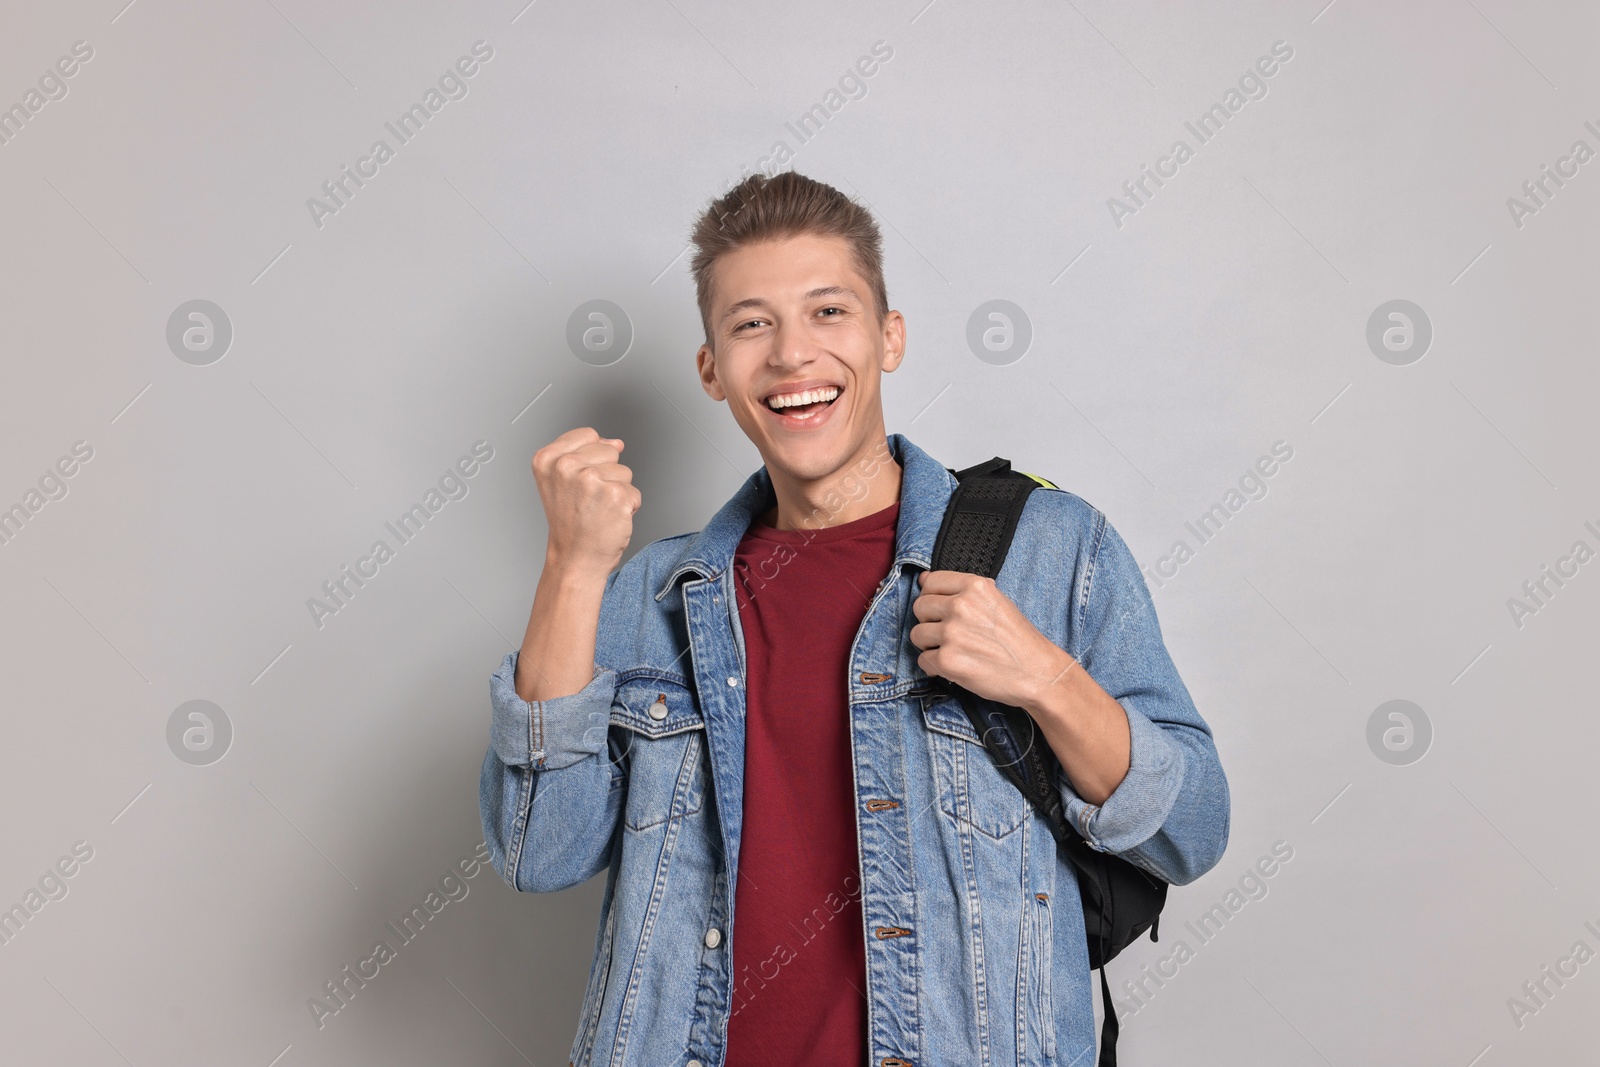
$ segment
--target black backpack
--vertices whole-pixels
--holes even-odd
[[[1060,765],[1026,710],[985,700],[946,679],[936,679],[941,688],[958,696],[979,737],[1000,770],[1046,819],[1062,853],[1071,863],[1079,880],[1090,967],[1100,969],[1104,1012],[1099,1067],[1115,1067],[1119,1026],[1104,965],[1147,931],[1157,941],[1159,914],[1165,902],[1168,884],[1120,857],[1092,849],[1068,824],[1054,778]],[[951,498],[933,548],[931,569],[963,571],[995,578],[1001,569],[1029,494],[1038,487],[1059,488],[1042,478],[1011,469],[1009,460],[997,457],[961,471],[950,470],[959,483]]]

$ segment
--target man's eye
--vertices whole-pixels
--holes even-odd
[[[741,331],[748,326],[765,322],[765,320],[749,320],[746,322],[741,324],[735,328],[735,332]]]
[[[820,310],[819,314],[824,311],[831,311],[838,312],[842,314],[845,309],[837,307],[827,307]]]

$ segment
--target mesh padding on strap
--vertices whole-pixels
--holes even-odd
[[[1027,494],[1039,484],[1027,476],[1007,469],[964,477],[956,489],[936,546],[934,568],[969,572],[993,578],[998,575]]]
[[[995,557],[1000,546],[999,538],[1006,521],[1003,515],[958,512],[952,518],[941,553],[940,565],[942,569],[970,572],[993,577],[997,571]]]

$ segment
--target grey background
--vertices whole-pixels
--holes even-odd
[[[1505,202],[1600,122],[1594,5],[1469,2],[934,4],[495,3],[71,2],[9,6],[0,45],[0,104],[14,103],[79,39],[95,54],[0,152],[1,507],[15,504],[81,439],[95,454],[1,551],[0,906],[18,902],[77,840],[95,854],[0,952],[0,1047],[7,1062],[303,1065],[564,1063],[591,954],[601,880],[547,897],[516,895],[486,871],[321,1031],[305,1004],[481,840],[475,786],[488,732],[487,675],[522,635],[545,535],[528,460],[538,445],[576,424],[621,437],[644,497],[634,544],[699,527],[760,459],[690,370],[699,330],[684,250],[692,216],[785,140],[797,168],[867,201],[883,222],[891,303],[909,318],[908,359],[885,384],[888,425],[953,467],[1004,454],[1102,508],[1150,567],[1280,439],[1294,457],[1154,594],[1169,647],[1216,738],[1234,793],[1231,848],[1211,875],[1171,895],[1162,944],[1139,943],[1112,965],[1116,984],[1156,961],[1279,840],[1295,857],[1123,1025],[1128,1064],[1518,1064],[1594,1058],[1600,963],[1589,963],[1519,1028],[1506,1001],[1600,925],[1600,866],[1593,847],[1598,562],[1590,562],[1519,628],[1506,602],[1580,539],[1600,549],[1592,318],[1599,161],[1591,161],[1519,228]],[[320,630],[305,606],[480,439],[494,460]],[[480,39],[494,58],[321,229],[305,204]],[[1295,55],[1138,213],[1116,225],[1106,204],[1280,39]],[[207,367],[180,361],[165,343],[168,315],[196,298],[222,306],[234,328],[230,351]],[[599,368],[567,350],[568,315],[599,298],[623,307],[635,332],[626,358]],[[1424,359],[1395,367],[1366,347],[1367,316],[1395,298],[1425,308],[1434,334]],[[1422,707],[1434,731],[1425,759],[1393,766],[1367,747],[1368,716],[1397,698]],[[168,717],[188,700],[214,701],[233,725],[226,756],[197,767],[167,748]],[[965,345],[968,315],[996,298],[1025,309],[1033,343],[1015,363],[981,361]],[[804,146],[787,128],[881,39],[894,53]]]

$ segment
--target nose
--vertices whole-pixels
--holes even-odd
[[[804,366],[815,358],[814,347],[802,325],[786,319],[777,325],[772,334],[772,347],[769,353],[769,362],[772,366],[790,369]]]

